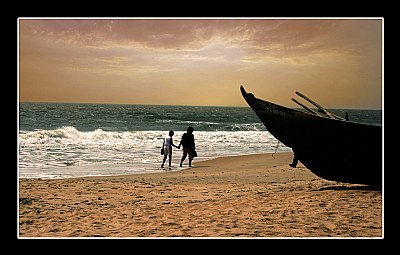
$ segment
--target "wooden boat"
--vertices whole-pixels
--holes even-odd
[[[253,94],[247,93],[243,86],[241,86],[241,92],[244,98],[270,133],[277,139],[286,146],[291,148],[301,163],[308,169],[316,175],[324,179],[334,181],[357,184],[365,184],[373,186],[382,186],[382,127],[348,121],[335,115],[331,114],[310,99],[299,93],[304,98],[318,107],[323,116],[317,112],[302,105],[308,112],[288,108],[256,98]]]

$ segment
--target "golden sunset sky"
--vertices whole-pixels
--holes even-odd
[[[74,19],[19,18],[18,22],[19,36],[19,102],[68,102],[136,104],[233,106],[247,106],[240,92],[240,84],[257,97],[292,108],[298,107],[290,98],[297,98],[295,91],[303,93],[326,108],[382,109],[383,96],[382,58],[383,18],[345,19],[320,19],[218,18],[146,18],[136,19],[105,18],[95,19],[90,18]]]

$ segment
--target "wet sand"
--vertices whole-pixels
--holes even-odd
[[[73,238],[82,237],[169,238],[302,238],[383,238],[382,215],[382,193],[381,188],[322,180],[313,174],[299,162],[297,169],[288,166],[292,159],[292,153],[278,153],[228,157],[200,162],[194,161],[195,167],[179,171],[165,169],[165,173],[106,177],[95,177],[51,180],[45,179],[19,179],[19,238],[42,237],[54,237]]]

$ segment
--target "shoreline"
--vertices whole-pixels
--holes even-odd
[[[292,152],[272,153],[222,157],[193,163],[195,167],[170,172],[111,176],[98,176],[58,179],[19,179],[19,217],[18,238],[60,237],[65,238],[121,238],[228,238],[232,237],[249,238],[336,238],[383,238],[382,215],[382,192],[367,186],[326,181],[314,175],[299,162],[297,169],[288,166],[292,159]]]
[[[166,165],[164,168],[160,168],[162,161],[162,157],[160,157],[157,163],[150,164],[146,170],[140,169],[144,166],[140,166],[138,171],[137,166],[126,163],[122,164],[100,165],[79,166],[79,168],[84,168],[93,170],[95,172],[99,172],[103,171],[107,172],[111,169],[115,170],[118,169],[123,171],[127,169],[137,169],[133,172],[118,173],[102,174],[91,174],[75,175],[71,174],[62,176],[63,175],[49,177],[45,176],[25,177],[20,177],[20,171],[18,168],[17,174],[19,179],[44,179],[49,180],[53,179],[55,180],[62,179],[85,178],[109,177],[118,176],[128,176],[132,175],[165,173],[170,171]],[[286,151],[279,151],[274,153],[270,152],[261,153],[243,154],[237,154],[225,155],[214,157],[204,157],[196,158],[192,161],[196,168],[197,163],[221,158],[225,158],[247,156],[268,154],[293,153]],[[183,167],[179,167],[181,156],[179,152],[173,156],[172,165],[172,171],[174,172],[183,171],[187,169],[191,169],[188,165],[188,159],[185,160]],[[165,164],[168,165],[168,158]],[[63,171],[63,169],[59,169],[59,171]],[[71,171],[73,172],[77,170],[76,169]],[[50,175],[54,175],[53,173]]]
[[[172,166],[172,170],[165,166],[163,170],[160,166],[160,172],[146,173],[141,172],[141,173],[124,174],[116,175],[108,175],[86,176],[76,177],[58,178],[61,179],[74,179],[87,178],[91,179],[102,178],[125,177],[131,177],[143,175],[144,176],[158,174],[166,174],[177,173],[185,171],[200,169],[200,170],[204,170],[204,168],[209,167],[207,164],[209,162],[214,165],[214,162],[224,161],[224,164],[231,159],[236,159],[236,158],[240,160],[244,157],[256,157],[268,155],[271,155],[272,159],[276,154],[285,154],[287,153],[293,155],[293,152],[279,152],[275,153],[258,153],[250,154],[232,155],[228,155],[217,157],[204,159],[202,160],[196,161],[196,157],[192,163],[195,167],[188,167],[188,159],[186,159],[182,167]],[[180,157],[175,156],[173,160],[174,160],[173,164],[179,165],[179,161]],[[302,166],[301,162],[299,162],[298,167]],[[160,160],[160,164],[163,162]],[[167,164],[168,159],[165,163]],[[30,179],[28,178],[22,178],[25,179]],[[216,163],[219,165],[221,163]]]

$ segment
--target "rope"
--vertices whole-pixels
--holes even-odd
[[[275,150],[273,154],[272,152],[272,156],[275,160],[274,153],[275,155],[279,146],[280,141],[278,139],[278,142],[275,148]]]

